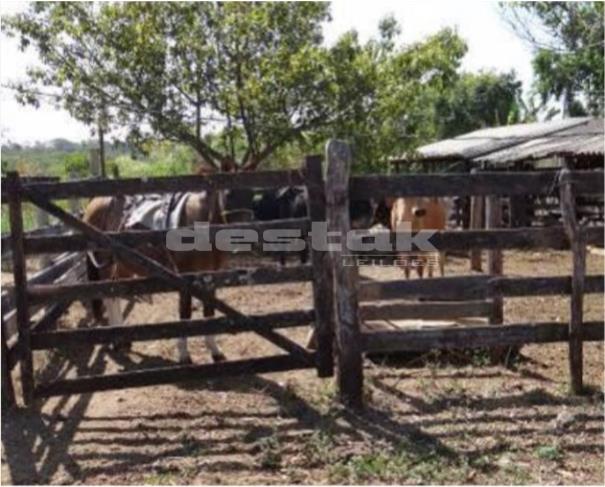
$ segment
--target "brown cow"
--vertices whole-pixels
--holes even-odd
[[[196,222],[207,222],[213,224],[241,221],[249,221],[251,217],[252,192],[245,190],[212,191],[189,194],[184,204],[178,227],[191,226]],[[223,263],[224,254],[214,248],[209,251],[170,251],[163,245],[144,244],[136,248],[143,254],[180,273],[200,271],[214,271],[220,269]],[[124,206],[125,198],[119,197],[96,197],[91,200],[85,210],[84,221],[105,232],[120,230],[125,218]],[[89,280],[104,279],[122,279],[147,275],[144,270],[122,259],[114,259],[110,251],[96,251],[89,253],[87,260]],[[110,325],[122,325],[124,321],[119,298],[104,299]],[[226,358],[217,345],[213,336],[206,336],[205,341],[214,361],[220,361]],[[191,361],[187,346],[187,338],[179,338],[177,348],[180,362],[186,363]],[[103,312],[98,301],[92,305],[98,319]],[[212,314],[209,308],[204,307],[204,315]]]
[[[407,197],[405,198],[397,198],[392,204],[390,215],[390,227],[392,231],[396,231],[398,225],[404,222],[408,222],[411,231],[415,233],[421,230],[445,230],[447,219],[447,210],[445,201],[439,198],[431,197]],[[445,256],[443,252],[400,252],[399,259],[403,264],[406,279],[410,277],[410,267],[414,266],[418,275],[421,279],[424,274],[424,267],[428,267],[428,276],[433,278],[433,269],[435,261],[439,261],[440,275],[444,275]]]

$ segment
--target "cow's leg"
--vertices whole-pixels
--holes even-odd
[[[192,299],[190,293],[181,292],[179,295],[179,318],[182,320],[187,320],[191,318],[192,310]],[[187,344],[187,338],[182,337],[177,339],[177,349],[179,362],[185,364],[192,363],[191,357],[190,357]]]
[[[226,357],[217,344],[214,336],[210,335],[206,335],[204,338],[207,349],[210,351],[212,358],[214,362],[220,362],[226,360]],[[215,308],[211,303],[203,302],[203,316],[206,318],[215,316]],[[215,296],[215,291],[212,291],[212,296]]]
[[[419,256],[415,256],[415,264],[417,275],[421,280],[424,276],[424,268],[426,264],[426,260]]]
[[[436,255],[428,254],[428,256],[426,260],[428,268],[428,277],[432,279],[434,272],[434,262],[435,258],[439,259],[438,254]]]
[[[445,252],[440,252],[439,255],[439,260],[440,274],[442,278],[444,275],[444,268],[445,264],[446,254]]]

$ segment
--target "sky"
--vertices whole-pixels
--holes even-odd
[[[532,80],[531,53],[528,47],[516,36],[499,16],[497,2],[492,1],[372,0],[353,1],[337,0],[331,3],[332,21],[326,25],[324,32],[326,43],[331,44],[345,31],[356,29],[362,42],[376,35],[380,19],[391,14],[396,18],[403,30],[399,41],[404,44],[421,40],[444,27],[455,27],[468,44],[468,50],[461,68],[468,71],[493,70],[504,72],[515,70],[525,90],[529,88]],[[38,109],[18,105],[11,90],[2,88],[0,94],[0,125],[3,142],[10,141],[24,144],[61,137],[76,141],[90,138],[90,129],[72,119],[66,111],[56,109],[51,105],[43,105]],[[28,65],[36,64],[38,58],[34,52],[19,52],[16,39],[10,39],[2,34],[0,42],[0,85],[23,78]],[[27,2],[4,0],[0,5],[1,16],[25,10]]]

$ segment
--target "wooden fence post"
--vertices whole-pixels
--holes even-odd
[[[486,197],[486,229],[495,229],[501,227],[502,223],[502,202],[500,196],[492,196]],[[487,251],[487,256],[488,272],[490,276],[501,276],[503,272],[503,257],[502,250],[496,249]],[[503,299],[501,294],[495,294],[493,297],[493,306],[490,318],[490,324],[503,324]]]
[[[574,189],[572,184],[571,173],[568,169],[563,169],[560,174],[560,203],[564,226],[569,239],[572,253],[573,263],[572,286],[570,300],[569,345],[569,361],[571,384],[571,389],[574,394],[580,394],[583,390],[583,348],[582,335],[583,313],[583,298],[585,281],[586,249],[585,235],[577,219]]]
[[[7,176],[9,205],[10,227],[12,243],[14,284],[16,312],[18,332],[18,344],[21,361],[21,377],[24,403],[27,407],[32,404],[34,391],[33,360],[30,339],[30,321],[28,303],[26,265],[24,250],[23,222],[22,217],[21,183],[17,172],[9,172]]]
[[[350,228],[348,196],[349,188],[349,174],[351,162],[351,153],[348,145],[342,141],[330,140],[326,147],[327,172],[326,189],[328,231],[337,233],[340,238],[339,250],[329,251],[334,275],[334,295],[336,307],[336,332],[338,351],[338,382],[340,398],[343,403],[354,408],[361,408],[363,404],[363,379],[361,337],[358,309],[357,289],[358,283],[358,270],[356,264],[344,265],[342,247],[346,242],[346,235]]]
[[[470,229],[482,229],[484,221],[484,202],[485,200],[483,196],[472,196],[470,206]],[[481,249],[470,249],[470,267],[472,271],[482,272],[482,253]],[[479,171],[476,168],[471,170],[471,174],[475,174]]]
[[[334,339],[334,311],[333,288],[333,275],[330,263],[330,257],[327,251],[320,251],[313,248],[309,240],[310,250],[314,276],[313,287],[313,294],[316,317],[314,333],[317,344],[317,371],[319,377],[329,377],[334,375],[333,343]],[[323,177],[321,156],[307,156],[305,162],[306,184],[308,195],[307,201],[310,223],[326,221],[326,200]]]

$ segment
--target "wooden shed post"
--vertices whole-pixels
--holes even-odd
[[[327,172],[326,189],[328,231],[338,234],[340,241],[338,250],[331,250],[330,255],[334,276],[334,296],[336,308],[336,328],[338,363],[338,372],[337,376],[340,399],[346,405],[353,408],[361,408],[363,404],[363,376],[361,338],[358,308],[357,290],[358,284],[358,269],[354,262],[345,266],[342,247],[346,244],[346,236],[350,228],[349,213],[349,173],[352,159],[349,146],[344,141],[330,140],[326,147]]]
[[[583,299],[585,280],[586,256],[586,237],[576,217],[576,207],[571,172],[567,169],[562,169],[560,176],[560,203],[564,226],[569,239],[572,253],[573,263],[572,285],[570,301],[569,346],[569,361],[571,384],[571,391],[575,394],[580,394],[583,390],[583,347],[582,334],[583,312]]]
[[[333,287],[333,275],[328,252],[314,249],[311,245],[310,252],[314,278],[313,287],[313,295],[316,318],[314,332],[317,345],[317,372],[319,377],[329,377],[334,375],[333,343],[334,339],[334,310]],[[305,165],[306,186],[308,194],[307,203],[310,222],[326,222],[326,200],[323,176],[321,155],[306,156]],[[307,244],[312,245],[308,238]]]
[[[500,196],[494,196],[492,195],[486,198],[486,229],[496,229],[502,226],[502,201]],[[492,249],[487,252],[487,258],[488,272],[490,276],[501,276],[503,272],[503,257],[502,250],[496,249]],[[503,299],[501,294],[495,294],[492,296],[493,302],[492,311],[490,315],[490,324],[503,324]]]
[[[482,229],[484,222],[484,196],[472,196],[470,206],[470,229]],[[473,271],[482,272],[482,253],[481,249],[470,249],[470,269]],[[475,174],[479,171],[476,168],[471,170],[471,174]]]
[[[26,265],[24,249],[24,235],[23,231],[21,183],[17,172],[10,172],[7,174],[10,227],[12,243],[13,271],[16,313],[18,333],[18,344],[21,362],[21,379],[24,403],[27,407],[32,404],[34,392],[33,361],[30,339],[30,320],[28,303]]]

